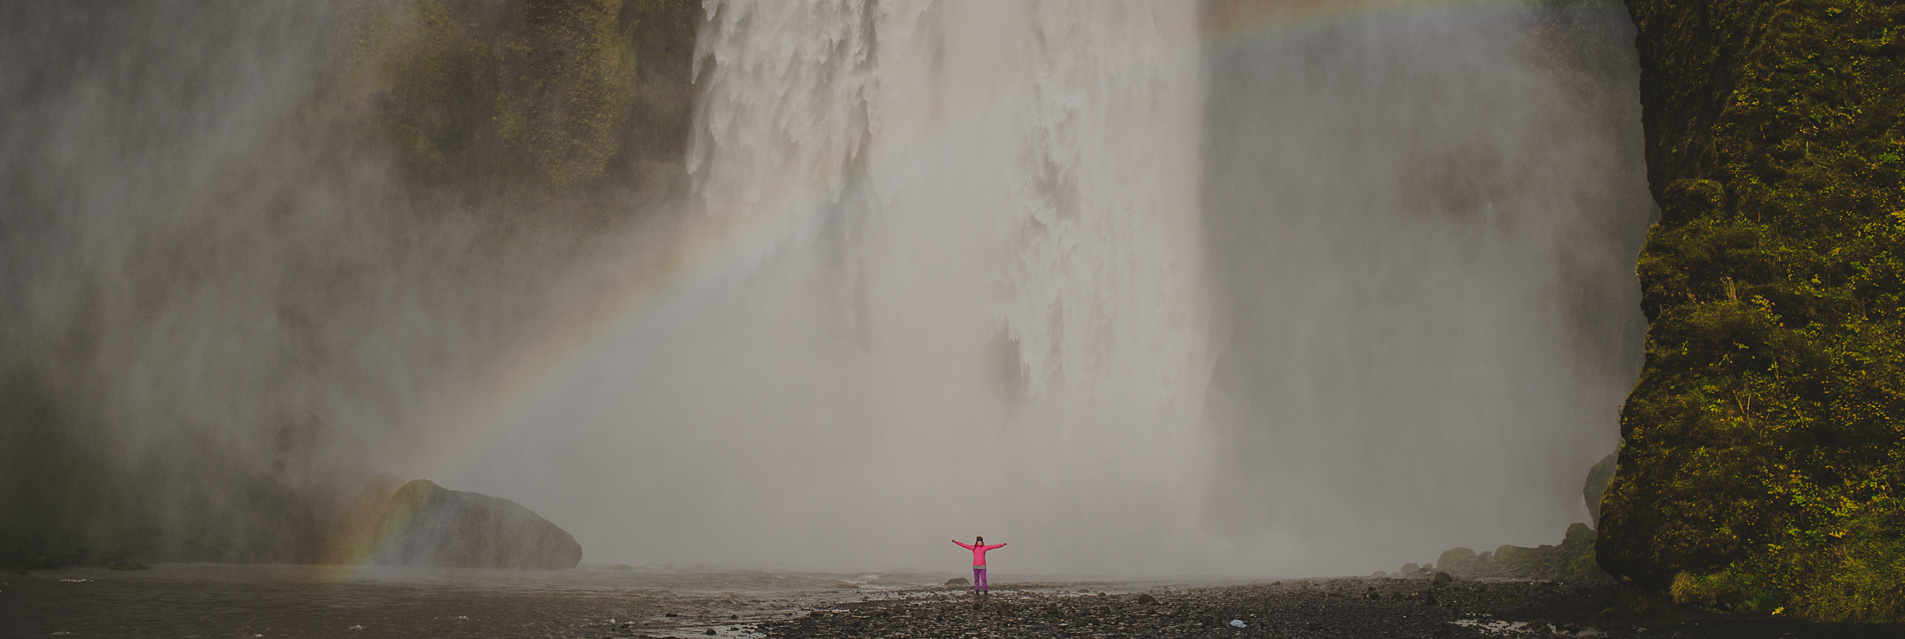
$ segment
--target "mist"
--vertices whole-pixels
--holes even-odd
[[[619,131],[620,153],[576,187],[483,187],[509,146],[475,115],[434,165],[392,143],[390,99],[348,41],[359,5],[35,5],[6,9],[0,103],[7,105],[0,240],[7,404],[0,504],[11,535],[139,536],[153,556],[203,560],[326,560],[297,548],[375,482],[419,478],[517,501],[575,534],[589,563],[688,563],[854,571],[959,568],[951,538],[1010,542],[994,559],[1020,573],[1285,576],[1368,573],[1459,546],[1550,543],[1586,515],[1579,488],[1589,466],[1617,445],[1616,413],[1639,368],[1643,330],[1632,264],[1649,221],[1631,24],[1618,3],[857,2],[709,0],[694,44],[692,104],[679,144]],[[504,16],[503,3],[470,2],[474,16]],[[509,34],[506,16],[469,28]]]
[[[703,219],[742,235],[662,310],[632,319],[544,395],[461,477],[479,490],[519,490],[576,528],[593,561],[710,562],[869,570],[944,566],[949,536],[1006,540],[1012,565],[1028,571],[1115,574],[1343,574],[1430,558],[1446,547],[1552,543],[1569,523],[1588,519],[1579,494],[1586,468],[1617,444],[1616,411],[1638,368],[1642,330],[1631,264],[1651,212],[1642,169],[1630,28],[1617,5],[1408,7],[1328,14],[1271,3],[1256,32],[1236,35],[1187,7],[996,3],[854,6],[736,2],[711,4],[692,172]]]
[[[558,198],[527,188],[482,188],[491,175],[446,176],[390,143],[406,103],[387,86],[413,79],[382,61],[403,56],[412,43],[375,39],[378,20],[401,33],[422,4],[268,2],[242,5],[102,2],[10,5],[0,16],[11,71],[0,86],[8,117],[4,142],[4,331],[1,511],[8,547],[190,560],[307,561],[335,559],[328,548],[355,502],[386,497],[404,462],[438,448],[449,434],[431,416],[435,399],[484,377],[528,326],[552,320],[545,293],[610,229],[660,220],[668,199],[626,166],[616,183]],[[507,155],[486,149],[472,165]]]
[[[1587,468],[1618,445],[1617,414],[1640,368],[1644,331],[1633,264],[1653,212],[1645,181],[1631,22],[1616,3],[1479,4],[1376,12],[1315,25],[1279,38],[1240,40],[1209,55],[1202,202],[1206,247],[1219,302],[1209,419],[1226,448],[1211,490],[1215,528],[1265,548],[1299,548],[1314,571],[1357,574],[1349,561],[1363,548],[1432,560],[1440,548],[1551,544],[1571,521],[1589,521],[1580,495]]]

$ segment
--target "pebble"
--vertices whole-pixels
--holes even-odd
[[[1422,581],[1375,578],[1343,578],[1174,589],[1164,599],[1147,593],[1111,594],[1056,585],[1019,584],[995,589],[988,599],[937,589],[923,589],[881,601],[839,603],[846,612],[765,621],[752,629],[767,636],[791,639],[835,639],[848,637],[1024,637],[1031,639],[1153,637],[1391,637],[1481,636],[1475,626],[1457,623],[1480,615],[1519,620],[1549,619],[1552,624],[1584,620],[1604,609],[1608,587],[1537,588],[1527,584],[1492,583],[1484,595],[1483,581],[1457,581],[1434,591]]]

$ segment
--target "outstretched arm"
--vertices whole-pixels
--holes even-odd
[[[989,545],[985,547],[987,550],[994,549],[1006,546],[1006,542],[993,545]]]
[[[972,545],[965,544],[956,540],[952,540],[953,543],[969,550],[974,548]]]

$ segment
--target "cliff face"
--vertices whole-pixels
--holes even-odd
[[[1605,496],[1597,553],[1603,566],[1635,588],[1688,603],[1831,620],[1899,620],[1905,614],[1905,431],[1905,190],[1900,187],[1905,154],[1905,6],[1895,2],[1840,0],[1627,0],[1638,31],[1649,178],[1662,217],[1651,230],[1638,266],[1649,329],[1646,364],[1622,414],[1623,447],[1616,477]]]
[[[408,2],[362,2],[346,5],[339,34],[348,53],[336,83],[338,93],[363,101],[364,119],[374,121],[384,137],[420,173],[465,185],[567,189],[603,178],[627,176],[633,163],[654,162],[676,168],[685,149],[690,117],[692,56],[702,11],[693,0],[415,0]]]

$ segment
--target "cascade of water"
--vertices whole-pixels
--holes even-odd
[[[1582,472],[1615,443],[1614,411],[1637,369],[1641,329],[1632,264],[1647,218],[1631,26],[1617,3],[1060,0],[707,0],[687,200],[594,214],[615,188],[539,211],[505,197],[470,208],[460,188],[415,181],[379,113],[381,80],[354,89],[353,7],[276,1],[228,11],[192,6],[5,5],[0,55],[26,70],[0,79],[12,124],[0,141],[9,208],[0,214],[0,298],[9,351],[0,360],[0,394],[20,406],[0,437],[26,437],[0,463],[12,476],[72,477],[75,490],[107,478],[48,450],[98,450],[156,496],[144,509],[176,543],[196,528],[245,530],[227,551],[293,557],[282,515],[239,498],[257,476],[312,494],[358,495],[370,465],[514,499],[573,530],[594,561],[790,562],[817,568],[933,567],[960,560],[942,538],[978,534],[1015,544],[997,557],[1027,571],[1337,573],[1425,558],[1445,546],[1542,543],[1585,514],[1574,497]],[[0,504],[84,502],[118,525],[110,504],[0,484]],[[648,303],[580,363],[571,362],[635,296]],[[562,378],[525,410],[519,405],[558,372]],[[392,4],[424,16],[441,3]]]
[[[523,428],[469,474],[468,489],[495,488],[572,527],[594,561],[710,560],[875,568],[943,566],[942,538],[978,534],[1015,543],[1017,568],[1048,571],[1337,573],[1428,556],[1449,545],[1547,542],[1575,516],[1578,477],[1612,442],[1613,409],[1633,372],[1628,357],[1637,338],[1629,265],[1646,200],[1637,169],[1631,95],[1612,90],[1633,72],[1616,59],[1605,73],[1531,53],[1553,42],[1539,10],[1484,2],[1459,10],[1355,14],[1214,40],[1191,3],[1119,2],[715,0],[702,36],[690,227],[720,249],[683,296],[629,328],[532,410],[524,424],[564,423],[574,436],[545,437]],[[1620,41],[1617,31],[1590,33],[1593,46]]]
[[[1207,455],[1200,419],[1207,365],[1195,212],[1197,127],[1196,14],[1188,3],[733,1],[712,2],[701,43],[703,92],[690,166],[699,225],[717,228],[726,254],[706,277],[720,281],[622,340],[548,403],[542,415],[571,420],[588,392],[611,394],[591,446],[659,451],[606,483],[652,486],[678,473],[702,478],[637,504],[613,529],[663,551],[631,559],[698,558],[717,546],[733,561],[801,559],[817,565],[928,565],[948,535],[984,534],[1030,547],[1020,566],[1065,570],[1138,543],[1194,544],[1199,459]]]

